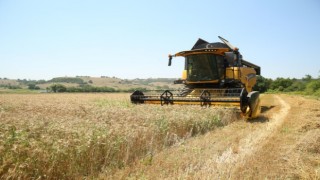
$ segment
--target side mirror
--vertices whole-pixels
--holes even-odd
[[[168,66],[171,66],[172,62],[172,55],[169,55],[169,59]]]

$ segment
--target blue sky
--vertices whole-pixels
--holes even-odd
[[[167,0],[157,1],[137,0],[133,1],[63,0],[53,0],[49,1],[37,0],[0,0],[0,77],[5,77],[13,79],[50,79],[54,77],[83,75],[90,76],[113,76],[131,79],[136,78],[163,77],[180,78],[183,67],[183,58],[175,58],[171,67],[167,66],[167,58],[168,54],[190,49],[198,38],[213,42],[219,41],[218,36],[222,36],[238,47],[245,59],[260,66],[264,77],[272,78],[281,77],[300,78],[308,74],[318,78],[320,74],[320,0],[274,0],[262,1],[246,0],[232,1],[226,0],[222,1],[206,0],[193,1],[189,0]]]

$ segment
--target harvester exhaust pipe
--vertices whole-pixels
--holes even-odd
[[[171,66],[172,62],[172,58],[173,56],[169,54],[168,58],[169,56],[168,66]]]

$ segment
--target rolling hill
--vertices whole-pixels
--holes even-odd
[[[85,86],[100,87],[105,87],[112,88],[118,91],[128,91],[136,89],[146,89],[150,90],[163,89],[178,89],[183,87],[172,82],[177,79],[171,78],[158,78],[138,79],[140,78],[132,79],[123,79],[115,77],[101,76],[102,77],[79,76],[75,77],[57,77],[50,80],[36,80],[16,79],[18,80],[13,79],[1,78],[0,81],[0,88],[4,89],[30,89],[30,85],[32,85],[38,89],[46,90],[49,87],[54,84],[61,84],[67,87],[81,87]]]

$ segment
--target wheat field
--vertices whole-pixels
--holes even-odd
[[[60,179],[93,178],[102,172],[112,175],[120,169],[127,168],[136,161],[147,163],[152,160],[152,156],[165,148],[181,143],[186,139],[215,129],[224,126],[238,118],[234,109],[225,109],[203,108],[199,106],[171,106],[149,105],[132,105],[129,99],[129,94],[0,94],[0,179],[12,179]]]

